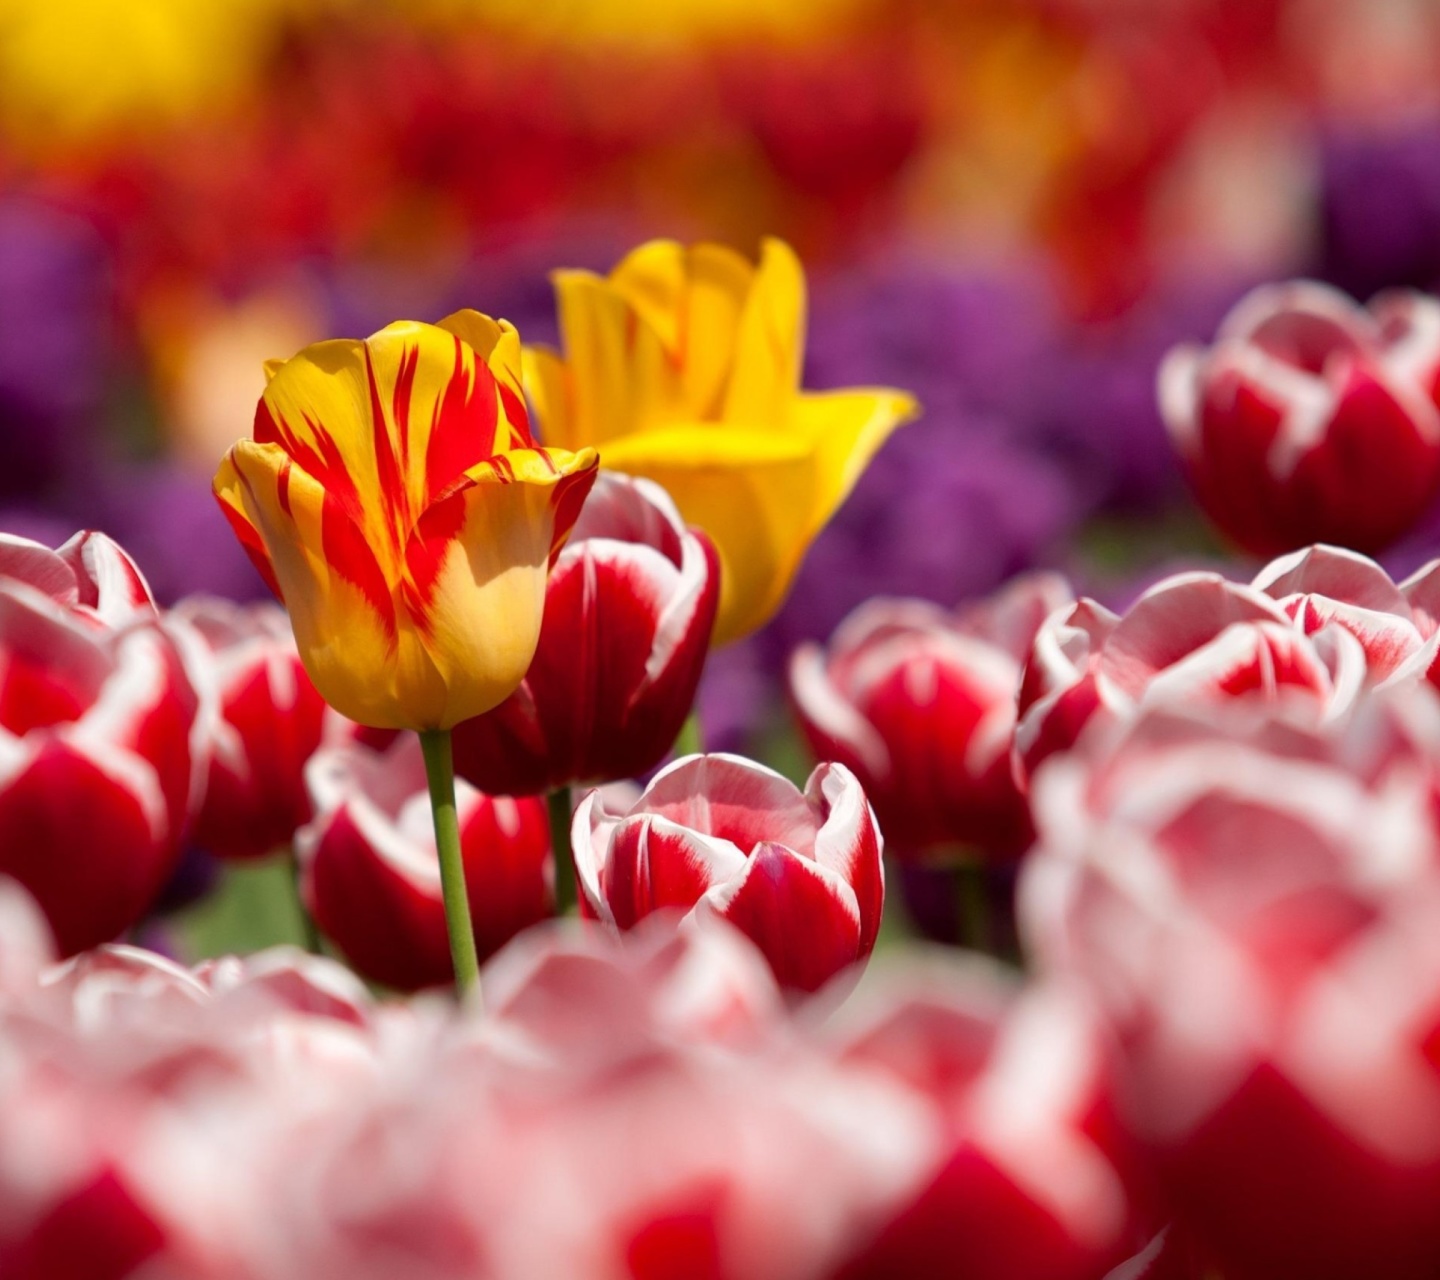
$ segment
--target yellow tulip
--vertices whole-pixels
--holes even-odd
[[[595,445],[609,468],[650,478],[667,489],[688,521],[704,529],[716,546],[723,567],[716,643],[734,640],[762,626],[782,604],[806,551],[890,433],[917,412],[916,401],[904,392],[880,387],[804,393],[800,388],[806,297],[804,272],[790,247],[767,239],[758,266],[724,246],[655,241],[635,249],[606,278],[581,270],[554,274],[564,355],[540,347],[525,350],[525,381],[545,442],[570,449]]]
[[[288,361],[267,367],[270,378],[256,412],[254,438],[234,444],[216,473],[215,494],[242,543],[288,609],[304,666],[322,695],[351,720],[381,728],[444,729],[495,707],[519,685],[536,650],[550,564],[567,537],[596,473],[596,451],[537,448],[533,440],[520,386],[520,343],[512,325],[463,311],[435,325],[394,323],[363,341],[337,340],[313,344]]]

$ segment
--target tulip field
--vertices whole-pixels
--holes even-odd
[[[495,1],[0,0],[0,1280],[1440,1280],[1440,6],[1427,0],[945,0]]]

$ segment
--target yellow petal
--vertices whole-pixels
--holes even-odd
[[[502,409],[511,427],[512,447],[528,447],[532,442],[529,420],[524,408],[524,386],[521,342],[515,326],[507,320],[497,320],[472,309],[462,309],[440,320],[436,326],[457,336],[485,361],[499,384],[508,395],[502,394]]]
[[[668,490],[686,520],[704,530],[715,544],[721,563],[721,596],[714,638],[717,645],[740,638],[764,624],[783,601],[808,545],[819,476],[815,453],[806,440],[772,432],[692,426],[653,431],[614,442],[605,449],[605,466],[654,480]]]
[[[431,727],[445,728],[494,708],[516,689],[533,659],[544,609],[548,565],[557,546],[567,536],[593,478],[598,460],[593,450],[570,453],[522,449],[467,472],[466,482],[426,512],[417,526],[407,553],[406,609],[447,689],[444,711]]]
[[[523,369],[525,389],[533,412],[538,437],[544,445],[572,449],[582,447],[573,407],[573,391],[569,370],[558,354],[549,348],[528,346],[523,349]]]
[[[633,350],[629,304],[603,279],[590,272],[566,270],[553,273],[562,338],[573,391],[574,439],[597,446],[629,431],[642,419],[641,406],[645,398],[655,396],[654,382],[664,361],[658,338],[647,328],[646,352]]]
[[[801,394],[796,403],[793,428],[813,441],[816,468],[815,503],[810,514],[809,532],[812,537],[819,532],[843,503],[873,457],[895,429],[919,414],[919,403],[907,393],[887,388],[868,388]]]
[[[360,723],[385,728],[431,727],[428,723],[443,712],[446,695],[444,683],[362,536],[341,508],[315,479],[293,463],[279,446],[243,441],[232,448],[217,480],[222,502],[240,508],[265,544],[283,600],[289,612],[302,662],[321,695],[344,715]]]
[[[765,423],[781,429],[788,424],[790,411],[799,388],[803,358],[806,302],[806,285],[803,269],[793,250],[780,240],[768,239],[763,243],[761,260],[740,319],[733,360],[733,370],[722,411],[726,423]]]
[[[510,444],[510,431],[498,414],[494,383],[469,345],[436,326],[400,321],[362,341],[334,340],[309,346],[283,365],[269,381],[257,413],[255,439],[261,443],[280,443],[295,462],[338,500],[365,534],[391,578],[398,574],[401,551],[415,520],[437,494],[475,462]]]

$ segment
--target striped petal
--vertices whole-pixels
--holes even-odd
[[[548,566],[570,532],[599,464],[593,449],[570,455],[561,451],[521,450],[496,457],[470,471],[452,491],[423,514],[407,546],[403,601],[408,623],[420,637],[445,687],[445,707],[429,726],[446,728],[496,707],[517,687],[535,654],[543,614]]]

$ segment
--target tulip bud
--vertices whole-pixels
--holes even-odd
[[[1410,530],[1440,486],[1440,416],[1434,399],[1440,364],[1440,300],[1416,293],[1381,295],[1365,310],[1331,287],[1304,281],[1258,289],[1241,301],[1221,324],[1214,347],[1177,347],[1161,365],[1158,387],[1161,410],[1202,506],[1221,529],[1247,550],[1268,556],[1319,540],[1374,553]]]
[[[66,955],[108,940],[139,919],[163,886],[176,861],[191,799],[195,751],[191,740],[198,713],[197,699],[174,642],[157,620],[143,580],[128,557],[104,535],[81,534],[57,553],[19,538],[0,542],[0,830],[0,872],[14,877],[36,897]]]
[[[305,773],[316,817],[295,835],[303,900],[319,928],[366,978],[406,991],[446,983],[454,978],[424,766],[417,738],[405,734],[383,754],[358,744],[321,749],[311,760]],[[550,915],[554,903],[547,810],[541,800],[486,796],[460,781],[456,786],[461,849],[478,952],[485,957],[522,929]]]
[[[188,628],[198,642],[191,649],[196,680],[212,685],[219,712],[211,724],[208,781],[191,833],[192,844],[227,859],[259,857],[289,844],[296,830],[310,818],[310,806],[304,778],[304,764],[321,744],[328,709],[304,671],[284,612],[272,604],[242,606],[214,597],[190,597],[168,615],[172,624]]]
[[[1020,579],[991,600],[953,615],[925,602],[874,600],[862,605],[837,630],[827,651],[814,644],[800,647],[790,661],[790,688],[805,732],[818,758],[843,762],[860,779],[893,852],[917,853],[937,844],[965,844],[1000,857],[1021,851],[1029,838],[1028,810],[1012,778],[1010,752],[1022,665],[1036,632],[1051,612],[1069,601],[1068,587],[1055,575],[1039,574]]]
[[[537,653],[519,689],[495,710],[456,726],[453,742],[457,773],[491,794],[526,795],[580,782],[610,781],[637,776],[653,768],[669,750],[690,710],[707,654],[719,593],[719,569],[707,538],[685,527],[667,494],[653,483],[602,471],[568,542],[551,571]]]
[[[822,764],[812,774],[803,793],[781,776],[753,762],[729,755],[689,756],[662,770],[627,811],[610,811],[601,792],[591,792],[576,809],[572,833],[577,879],[589,910],[611,926],[626,931],[652,912],[674,907],[698,919],[721,916],[756,942],[783,986],[810,992],[872,952],[883,907],[882,838],[856,777],[842,765]]]

